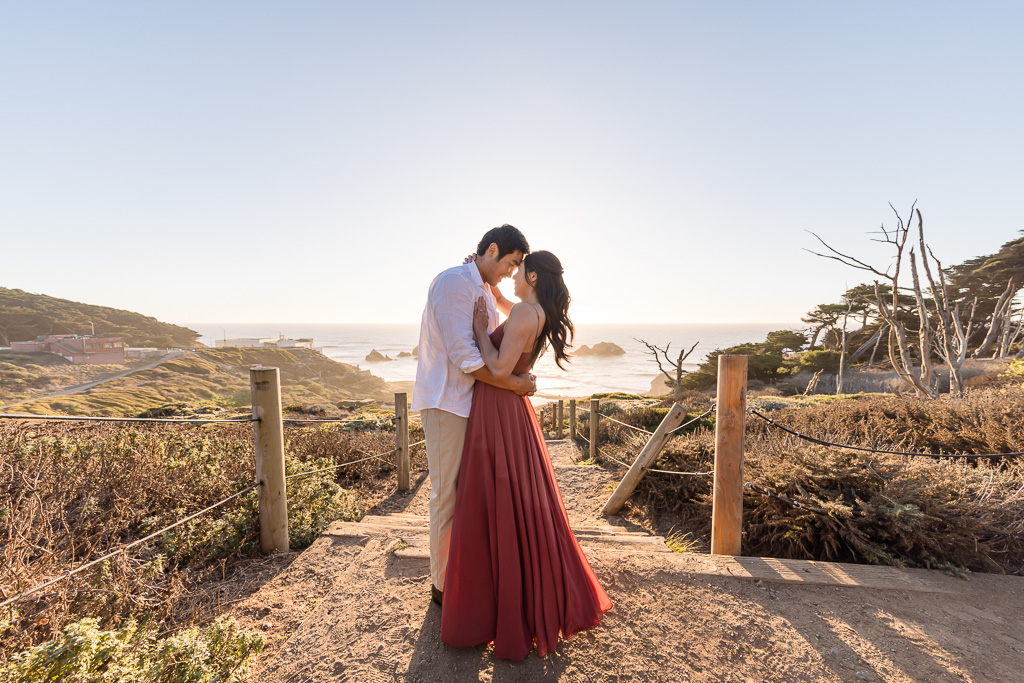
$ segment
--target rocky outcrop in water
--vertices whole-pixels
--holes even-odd
[[[366,356],[365,360],[369,362],[375,362],[390,361],[395,360],[387,356],[382,354],[375,349],[374,349]]]
[[[573,355],[582,356],[588,356],[592,355],[601,356],[610,356],[625,355],[625,351],[616,344],[608,342],[602,342],[589,347],[585,345],[578,348]]]

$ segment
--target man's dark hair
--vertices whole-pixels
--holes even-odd
[[[478,244],[477,255],[482,257],[491,243],[498,244],[498,260],[506,255],[518,250],[525,254],[529,253],[529,246],[525,237],[518,229],[511,225],[506,224],[488,230]]]

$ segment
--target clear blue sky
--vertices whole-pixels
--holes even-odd
[[[861,275],[805,253],[813,230],[866,260],[886,261],[866,235],[917,198],[935,251],[947,264],[994,251],[1024,228],[1020,199],[1024,178],[1021,6],[1016,3],[689,3],[148,2],[5,3],[0,16],[0,285],[148,313],[169,322],[365,322],[418,320],[431,278],[470,251],[485,229],[508,221],[523,229],[534,249],[550,249],[563,259],[578,322],[794,321],[817,303],[833,301]]]

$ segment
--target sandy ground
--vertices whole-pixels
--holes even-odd
[[[397,557],[393,551],[400,533],[382,529],[360,538],[327,533],[296,558],[281,558],[282,571],[233,611],[240,623],[264,630],[270,644],[254,663],[250,681],[533,681],[542,679],[582,681],[1024,681],[1024,648],[1018,616],[1024,608],[1024,578],[978,574],[965,581],[935,572],[908,570],[889,588],[846,587],[741,579],[722,571],[722,563],[708,555],[588,550],[588,557],[615,604],[600,626],[561,643],[555,652],[516,663],[493,660],[488,646],[456,650],[439,643],[440,610],[429,601],[429,566],[424,560]],[[579,455],[572,444],[562,443],[550,446],[561,489],[573,526],[597,522],[613,476],[599,467],[573,465]],[[411,492],[392,495],[370,513],[427,514],[428,484],[420,480]],[[864,568],[884,576],[897,570]]]

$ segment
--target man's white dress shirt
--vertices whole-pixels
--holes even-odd
[[[483,281],[478,268],[474,262],[444,270],[430,285],[426,306],[422,316],[419,340],[417,372],[411,409],[415,411],[432,408],[437,408],[462,417],[469,417],[475,379],[470,373],[485,366],[473,335],[473,313],[478,296],[485,296],[489,316],[488,332],[492,332],[497,325],[496,301],[489,288]]]

